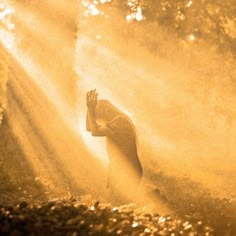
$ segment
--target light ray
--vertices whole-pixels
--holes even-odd
[[[104,175],[99,162],[93,160],[81,141],[78,123],[78,119],[75,115],[74,108],[69,105],[63,93],[57,85],[61,85],[64,81],[57,81],[58,78],[47,70],[43,64],[42,60],[36,60],[41,53],[38,49],[42,44],[44,36],[50,31],[54,30],[53,26],[48,24],[46,19],[35,19],[32,12],[19,7],[16,12],[21,11],[24,16],[17,17],[17,22],[22,25],[17,34],[20,38],[26,35],[34,36],[34,42],[40,42],[40,45],[36,44],[33,48],[32,52],[28,53],[20,42],[7,51],[11,58],[9,62],[11,67],[10,72],[11,77],[10,82],[12,87],[17,93],[15,97],[10,97],[9,106],[13,109],[12,114],[8,116],[11,129],[18,138],[25,155],[31,165],[36,176],[48,176],[54,186],[59,192],[66,188],[68,184],[76,183],[80,190],[89,189],[93,189],[93,185],[100,181]],[[60,45],[65,46],[65,49],[58,60],[67,61],[68,55],[70,48],[67,36],[60,37],[64,31],[54,31],[55,40],[48,40],[46,48],[51,49],[43,55],[49,59],[53,59],[56,55],[50,54],[51,50],[56,52]],[[35,30],[30,27],[32,23],[29,19],[33,20],[33,23],[41,27]],[[92,165],[97,170],[96,177],[92,172]],[[19,120],[13,119],[17,115]],[[96,190],[91,190],[91,192],[96,192]],[[65,75],[68,72],[64,71]]]

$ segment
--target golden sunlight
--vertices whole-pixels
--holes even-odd
[[[235,190],[236,105],[235,31],[234,26],[236,21],[231,1],[214,2],[189,0],[185,1],[97,0],[63,0],[33,1],[4,0],[0,4],[0,212],[1,225],[0,235],[91,235],[210,235],[236,235]]]
[[[92,136],[91,133],[86,130],[86,121],[85,117],[84,119],[80,118],[78,126],[79,126],[79,133],[81,136],[83,141],[91,153],[92,154],[101,161],[104,166],[107,167],[108,165],[109,160],[107,155],[106,148],[105,138],[99,138],[99,139]],[[84,110],[84,114],[86,114],[86,110]]]

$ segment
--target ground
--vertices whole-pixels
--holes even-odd
[[[116,207],[93,200],[90,195],[77,198],[55,199],[50,201],[33,204],[22,202],[19,204],[0,207],[0,220],[1,222],[0,235],[72,235],[74,236],[79,235],[150,235],[213,235],[213,229],[205,224],[201,221],[197,221],[193,218],[188,220],[175,216],[168,216],[170,215],[161,216],[157,213],[148,213],[145,207],[140,208],[132,204]]]

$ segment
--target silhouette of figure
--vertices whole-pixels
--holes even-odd
[[[138,156],[136,142],[136,135],[134,125],[129,117],[118,109],[107,100],[97,100],[97,94],[96,90],[92,90],[87,93],[87,119],[86,123],[87,129],[94,136],[106,136],[107,150],[109,158],[109,165],[107,181],[107,188],[111,190],[115,194],[121,194],[125,192],[129,194],[136,189],[142,177],[142,167]]]

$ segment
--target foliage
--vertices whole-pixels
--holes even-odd
[[[96,16],[101,15],[110,20],[114,20],[113,11],[118,10],[120,11],[127,23],[133,22],[139,22],[145,26],[147,24],[153,23],[153,27],[157,26],[163,26],[166,30],[174,32],[177,37],[181,40],[193,42],[205,41],[216,46],[224,54],[227,50],[235,55],[236,51],[236,8],[233,0],[222,1],[218,0],[203,0],[199,1],[189,0],[162,0],[158,1],[154,0],[127,0],[123,1],[115,0],[108,1],[104,0],[97,1],[87,0],[82,1],[85,8],[85,16]]]

